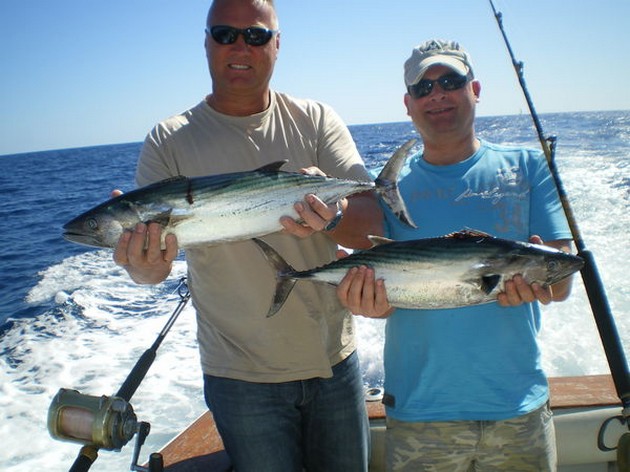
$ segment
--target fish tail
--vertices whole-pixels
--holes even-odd
[[[274,316],[283,306],[294,287],[297,280],[282,275],[295,271],[289,264],[285,261],[280,254],[264,241],[256,238],[252,240],[259,246],[268,262],[271,263],[275,270],[276,286],[274,298],[267,314],[267,318]]]
[[[400,194],[398,186],[399,174],[405,163],[407,157],[416,140],[412,139],[405,143],[393,154],[375,180],[375,190],[400,221],[409,226],[415,228],[417,227],[408,212],[405,203]]]

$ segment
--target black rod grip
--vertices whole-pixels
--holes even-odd
[[[98,449],[91,445],[87,445],[82,447],[75,461],[69,470],[69,472],[85,472],[89,470],[91,466],[98,456]]]
[[[156,357],[156,349],[151,348],[144,352],[137,362],[116,394],[117,397],[121,397],[128,403],[135,392],[146,375]]]

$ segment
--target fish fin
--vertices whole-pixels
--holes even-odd
[[[146,224],[153,223],[157,223],[164,227],[168,226],[172,221],[172,215],[173,209],[169,207],[169,209],[155,215],[149,220],[142,222]]]
[[[478,238],[480,237],[485,238],[493,238],[493,236],[485,232],[478,230],[466,228],[461,230],[450,233],[443,236],[445,238],[457,239]]]
[[[182,181],[189,180],[190,178],[186,176],[180,174],[180,175],[169,177],[149,185],[143,188],[147,188],[153,186],[159,186],[162,184],[170,182]]]
[[[133,190],[129,192],[124,193],[114,198],[115,199],[131,199],[132,196],[139,193],[145,193],[148,191],[159,190],[165,185],[174,184],[172,183],[190,181],[190,177],[182,175],[178,175],[170,177],[164,179]]]
[[[399,192],[398,183],[400,171],[403,167],[410,150],[417,140],[411,139],[404,144],[395,152],[381,171],[375,181],[375,190],[389,207],[399,220],[408,226],[415,228],[417,227],[408,212],[404,202]]]
[[[494,274],[496,275],[489,275],[481,277],[481,289],[484,293],[489,294],[496,288],[499,283],[501,279],[501,275]]]
[[[297,281],[296,279],[282,279],[284,280],[277,281],[275,294],[273,302],[267,314],[267,318],[273,317],[282,307],[285,303],[287,299],[294,287]]]
[[[394,240],[387,238],[379,236],[372,235],[368,235],[367,238],[372,244],[372,248],[375,247],[393,242]]]
[[[284,260],[280,254],[276,251],[267,243],[260,239],[254,238],[253,242],[257,244],[268,262],[270,262],[275,270],[276,287],[273,301],[267,314],[268,318],[273,316],[279,311],[286,301],[291,292],[294,287],[297,280],[283,276],[283,274],[294,272],[294,268]]]
[[[256,169],[255,171],[268,172],[278,172],[285,164],[289,162],[287,159],[283,159],[285,160],[276,161],[265,165]]]

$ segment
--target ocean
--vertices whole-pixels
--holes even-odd
[[[113,264],[111,251],[85,248],[63,240],[60,229],[66,221],[109,197],[111,189],[130,190],[141,143],[133,143],[0,156],[0,233],[4,239],[0,249],[0,431],[2,442],[0,470],[11,472],[36,470],[65,471],[70,468],[81,446],[51,439],[47,429],[48,406],[60,387],[71,388],[89,395],[114,395],[141,354],[152,345],[179,301],[177,286],[187,267],[181,256],[176,262],[172,276],[160,286],[145,287],[132,284],[125,272]],[[545,114],[540,116],[545,133],[558,136],[557,164],[584,241],[595,256],[627,357],[630,353],[630,286],[625,277],[630,254],[626,237],[630,219],[630,111]],[[151,424],[151,432],[140,456],[143,461],[204,411],[193,308],[187,306],[160,346],[156,360],[131,401],[138,418]],[[608,373],[609,369],[581,280],[578,276],[570,300],[545,307],[541,335],[544,365],[550,377]],[[383,164],[397,147],[416,134],[410,122],[350,126],[360,152],[369,168]],[[540,147],[529,115],[477,118],[478,135],[493,142]],[[382,385],[383,321],[357,318],[359,349],[366,386]],[[133,440],[119,452],[102,451],[91,471],[130,470]]]

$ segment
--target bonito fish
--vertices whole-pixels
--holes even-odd
[[[377,245],[367,250],[359,251],[321,267],[303,271],[296,271],[268,244],[260,240],[255,240],[276,271],[276,291],[268,316],[275,314],[283,305],[297,281],[302,280],[337,285],[352,267],[366,266],[374,269],[376,278],[384,279],[389,303],[393,306],[401,308],[432,309],[452,308],[493,302],[504,288],[504,283],[518,273],[529,283],[536,282],[544,286],[553,285],[581,269],[583,262],[582,258],[545,246],[496,238],[478,231],[464,230],[443,237],[403,241],[392,241],[384,238],[370,237]]]
[[[134,190],[111,199],[87,211],[64,225],[64,238],[75,243],[98,247],[115,247],[123,231],[130,230],[139,222],[157,222],[163,226],[162,237],[170,233],[176,234],[180,248],[222,243],[259,237],[282,229],[279,219],[285,215],[299,218],[292,206],[307,194],[314,194],[328,204],[357,193],[375,190],[401,220],[410,226],[414,225],[406,210],[397,188],[398,174],[415,140],[410,140],[395,152],[374,182],[364,182],[282,171],[280,169],[287,161],[280,161],[252,171],[189,178],[176,177]]]

